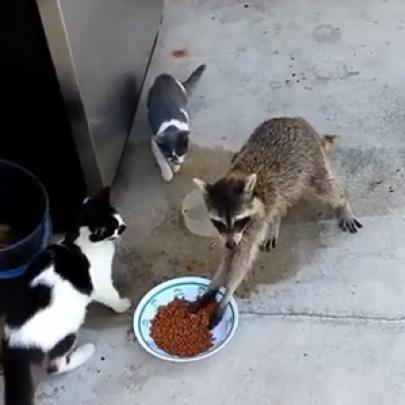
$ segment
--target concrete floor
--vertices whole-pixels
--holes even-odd
[[[163,363],[146,354],[134,341],[131,331],[131,314],[119,318],[100,308],[92,311],[81,338],[97,342],[99,352],[87,365],[71,374],[42,382],[37,389],[37,405],[98,404],[164,405],[199,404],[356,405],[403,405],[405,400],[405,241],[405,192],[402,187],[405,170],[405,100],[403,96],[405,60],[402,56],[405,25],[405,3],[401,0],[256,0],[248,3],[234,0],[171,0],[166,2],[163,24],[148,78],[147,85],[159,72],[168,71],[182,79],[201,62],[209,65],[191,101],[194,145],[184,169],[171,185],[163,184],[145,141],[148,137],[143,105],[138,114],[116,186],[116,199],[129,225],[117,262],[118,281],[135,302],[153,285],[176,274],[207,274],[215,269],[219,259],[219,250],[210,248],[210,241],[190,235],[184,228],[179,212],[181,199],[192,189],[191,177],[216,178],[226,170],[231,152],[238,149],[256,125],[265,119],[279,115],[299,115],[305,117],[322,133],[340,133],[342,137],[333,159],[336,169],[345,180],[356,213],[366,227],[356,236],[342,233],[325,207],[304,203],[293,209],[282,228],[278,251],[260,258],[252,275],[238,292],[242,315],[239,329],[230,346],[211,359],[195,364],[181,365]]]

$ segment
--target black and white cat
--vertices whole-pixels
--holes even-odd
[[[190,130],[189,125],[189,115],[187,109],[188,98],[200,77],[206,69],[206,65],[200,65],[189,77],[186,81],[182,83],[169,74],[162,74],[157,77],[149,91],[147,100],[148,116],[149,122],[153,132],[151,143],[152,151],[160,168],[162,177],[165,181],[169,182],[173,179],[173,175],[180,170],[181,165],[184,161],[188,148]]]
[[[5,405],[31,405],[33,401],[33,390],[30,367],[34,363],[40,363],[46,359],[48,373],[57,374],[73,370],[87,361],[95,351],[95,344],[89,343],[76,347],[76,336],[85,318],[87,306],[93,301],[101,303],[120,313],[127,311],[131,304],[129,299],[120,297],[112,282],[112,262],[115,251],[114,240],[124,232],[126,227],[119,214],[110,204],[110,188],[105,188],[95,196],[84,200],[78,219],[72,231],[67,233],[63,240],[46,248],[29,266],[25,275],[25,286],[18,304],[7,313],[5,325],[2,356],[5,384]]]

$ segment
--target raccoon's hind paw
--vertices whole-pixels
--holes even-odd
[[[357,220],[357,219],[352,216],[345,216],[339,219],[339,226],[344,232],[348,231],[351,233],[357,233],[358,230],[364,226]]]

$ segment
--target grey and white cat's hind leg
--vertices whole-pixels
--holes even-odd
[[[167,182],[171,182],[173,179],[174,174],[169,164],[161,152],[158,146],[153,138],[151,140],[151,149],[153,154],[160,169],[162,178]]]
[[[47,372],[50,374],[55,375],[69,372],[79,367],[89,360],[95,352],[96,348],[94,344],[88,343],[75,347],[77,335],[75,334],[69,334],[56,345],[48,354],[48,363]]]

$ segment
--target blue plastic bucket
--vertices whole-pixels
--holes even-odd
[[[0,159],[0,224],[5,225],[11,229],[14,236],[11,244],[0,249],[0,281],[15,278],[23,275],[27,267],[32,260],[49,242],[52,234],[49,210],[49,200],[45,188],[32,173],[15,164]]]

